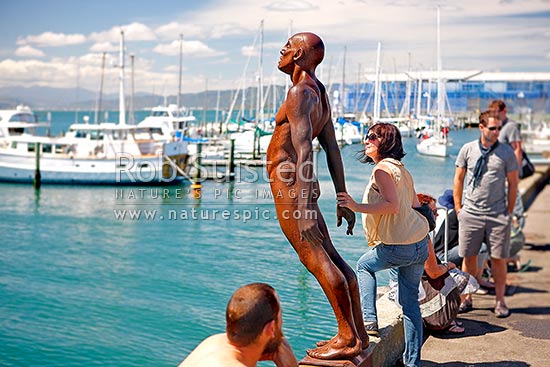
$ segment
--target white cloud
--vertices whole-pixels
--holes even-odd
[[[280,42],[276,42],[264,43],[263,48],[266,49],[271,49],[279,51],[284,45],[285,42],[286,44],[286,40],[281,40]]]
[[[101,66],[102,60],[102,54],[87,54],[80,57],[61,58],[54,58],[48,61],[34,60],[17,60],[7,59],[0,61],[0,86],[24,85],[29,87],[34,86],[47,86],[55,88],[75,88],[78,72],[79,87],[93,91],[98,91],[102,72],[104,76],[104,93],[112,93],[118,90],[119,69],[112,66],[117,61],[117,57],[107,54],[105,66],[103,70]],[[152,85],[158,80],[177,78],[177,73],[159,73],[150,71],[152,64],[148,61],[137,58],[135,64],[136,86],[140,86],[138,91],[151,90]],[[127,78],[126,82],[129,87],[129,64],[126,70]]]
[[[0,62],[0,75],[4,75],[1,81],[1,85],[11,85],[16,84],[30,86],[46,86],[61,88],[75,87],[76,71],[75,66],[64,63],[54,62],[46,62],[38,60],[30,60],[16,61],[9,59]]]
[[[109,42],[116,43],[120,41],[121,31],[124,31],[124,37],[126,41],[148,41],[155,40],[156,36],[151,28],[141,23],[134,22],[130,24],[113,27],[107,31],[91,33],[89,37],[92,41],[99,43]]]
[[[92,52],[115,52],[119,50],[119,46],[111,43],[112,42],[99,42],[92,45],[89,50]]]
[[[167,72],[174,73],[179,73],[179,65],[170,65],[166,67],[163,70]],[[186,71],[187,69],[186,67],[182,65],[182,71]]]
[[[91,42],[83,48],[72,47],[70,52],[75,58],[58,57],[40,64],[40,68],[49,71],[35,70],[36,83],[63,83],[63,76],[68,87],[74,86],[76,66],[62,65],[72,62],[81,64],[81,81],[97,88],[102,52],[109,52],[108,57],[117,61],[121,27],[125,32],[128,52],[136,53],[136,91],[151,90],[151,85],[177,76],[177,57],[179,53],[179,35],[183,34],[185,61],[184,85],[190,91],[203,90],[205,78],[219,77],[226,79],[228,86],[241,77],[247,56],[258,55],[260,21],[264,18],[264,70],[270,70],[276,66],[279,51],[286,41],[289,32],[311,31],[321,36],[326,46],[326,57],[318,72],[331,76],[332,81],[341,80],[343,49],[347,47],[347,74],[351,83],[360,63],[363,73],[374,67],[377,41],[382,42],[382,68],[384,72],[407,70],[410,53],[412,69],[435,69],[436,61],[436,5],[441,4],[441,36],[444,69],[473,69],[514,71],[545,70],[550,54],[548,46],[547,3],[541,0],[527,0],[508,2],[500,0],[466,0],[459,2],[448,0],[294,0],[288,3],[281,0],[231,0],[209,0],[208,5],[160,20],[166,22],[151,24],[144,21],[118,25],[86,35],[45,32],[41,34],[20,37],[15,55],[36,58],[45,57],[39,46],[65,45],[86,42]],[[34,73],[28,65],[14,60],[12,64],[5,62],[0,77],[0,85],[17,74],[25,80]],[[67,49],[48,49],[48,56],[66,55]],[[250,59],[249,75],[256,72],[258,59]],[[115,73],[112,77],[116,83],[116,72],[107,64],[106,68]],[[23,67],[28,74],[18,74]],[[7,69],[8,65],[15,68],[13,72]]]
[[[310,2],[301,0],[295,0],[291,2],[287,1],[275,1],[268,4],[264,8],[275,11],[305,11],[318,9],[318,7]]]
[[[194,24],[193,25],[185,23],[171,22],[170,23],[157,27],[155,30],[156,35],[160,38],[164,40],[170,40],[179,39],[179,35],[183,33],[184,39],[195,38],[205,38],[206,36],[204,27],[199,26]]]
[[[30,35],[26,37],[18,39],[16,43],[19,45],[33,44],[38,46],[47,47],[56,47],[80,44],[86,42],[86,37],[81,34],[68,34],[48,32],[45,32],[39,35]]]
[[[259,53],[257,48],[252,46],[243,46],[241,49],[241,54],[245,56],[259,56]]]
[[[101,66],[103,59],[103,53],[88,53],[77,58],[73,58],[65,59],[66,61],[63,59],[57,60],[60,62],[77,63],[81,66],[96,66],[94,67]],[[118,61],[118,55],[110,53],[106,53],[105,58],[105,66],[109,66]]]
[[[224,53],[213,50],[205,44],[199,41],[185,41],[185,39],[182,43],[182,53],[186,55],[191,55],[199,57],[210,56],[214,56],[221,55]],[[180,41],[176,40],[168,44],[160,44],[153,48],[153,52],[164,55],[172,56],[179,55],[180,51]]]
[[[44,57],[46,56],[44,52],[38,49],[34,48],[30,46],[23,46],[18,48],[17,48],[15,52],[15,55],[21,57]]]
[[[234,22],[228,23],[218,24],[214,25],[210,30],[209,35],[210,38],[217,39],[229,37],[234,36],[238,36],[243,35],[252,34],[256,31],[257,27],[253,28],[249,27],[246,27]]]

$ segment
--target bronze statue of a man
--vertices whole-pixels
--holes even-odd
[[[308,356],[319,359],[349,359],[359,354],[370,343],[363,324],[357,279],[353,270],[338,253],[331,241],[327,227],[317,203],[320,192],[320,186],[314,174],[312,140],[317,138],[327,157],[327,163],[336,192],[346,192],[343,166],[340,151],[337,143],[328,99],[324,85],[315,77],[315,70],[324,58],[324,44],[318,36],[312,33],[299,33],[292,36],[280,51],[279,69],[290,76],[292,85],[276,116],[276,126],[267,153],[267,168],[278,217],[282,230],[304,265],[317,279],[329,301],[337,319],[338,333],[330,341],[318,343],[318,347],[307,351]],[[355,223],[355,214],[346,208],[337,206],[337,225],[341,226],[343,216],[348,223],[347,234],[351,234]]]

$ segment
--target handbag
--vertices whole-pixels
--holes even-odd
[[[417,211],[423,216],[427,219],[429,226],[429,231],[433,231],[436,227],[436,220],[434,214],[432,210],[428,204],[423,204],[419,207],[413,207],[413,209]]]
[[[436,330],[443,330],[450,326],[457,316],[460,305],[460,289],[448,272],[435,279],[431,279],[427,275],[423,275],[420,284],[424,290],[425,297],[419,301],[420,308],[424,325],[427,329]]]
[[[524,150],[522,150],[522,166],[520,167],[519,174],[519,178],[522,179],[529,177],[533,175],[535,171],[535,169],[529,158]]]

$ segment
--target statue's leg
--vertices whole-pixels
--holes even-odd
[[[322,247],[312,245],[301,238],[296,220],[284,220],[282,214],[284,210],[297,210],[297,205],[275,201],[282,229],[304,265],[314,276],[318,281],[326,296],[335,314],[338,326],[338,334],[329,342],[321,347],[306,351],[311,357],[322,359],[352,358],[362,351],[362,341],[356,329],[347,278],[331,259],[325,248],[332,247],[329,234],[327,230],[318,207],[315,208],[320,228],[324,236],[324,242]]]
[[[358,283],[356,273],[339,254],[331,240],[329,240],[325,246],[325,250],[330,257],[333,263],[335,264],[345,277],[349,291],[349,296],[351,303],[354,324],[358,335],[361,340],[363,345],[363,349],[367,348],[369,343],[369,339],[364,326],[361,308],[360,296]],[[328,233],[328,230],[324,218],[320,218],[320,225],[324,227],[321,231]]]

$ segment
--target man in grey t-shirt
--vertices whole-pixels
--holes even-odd
[[[498,139],[502,124],[497,114],[491,110],[481,113],[479,119],[480,139],[465,144],[461,149],[456,160],[453,194],[455,207],[459,223],[459,255],[464,258],[462,270],[472,274],[477,274],[477,257],[482,243],[485,242],[488,246],[491,258],[491,271],[495,281],[496,302],[494,312],[497,317],[507,317],[509,312],[504,299],[505,293],[507,269],[506,261],[509,256],[510,240],[510,224],[517,194],[518,180],[518,164],[513,150],[509,145],[499,143]],[[471,295],[467,295],[460,308],[465,311],[472,308]]]

